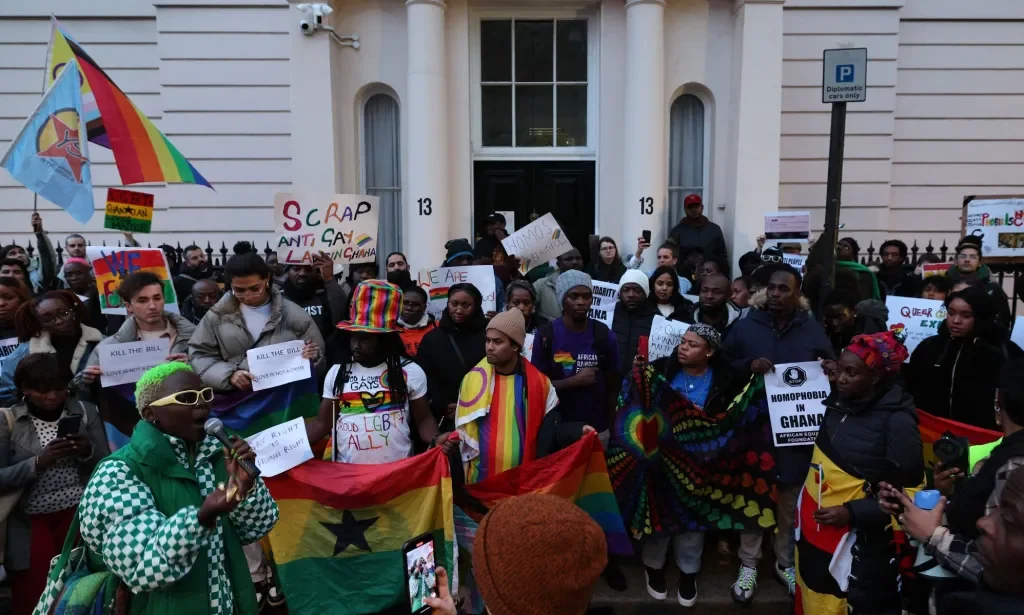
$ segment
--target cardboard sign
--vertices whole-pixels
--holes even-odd
[[[648,361],[652,362],[663,357],[670,356],[675,348],[681,341],[682,337],[691,325],[681,322],[667,319],[660,315],[656,315],[653,320],[648,342]]]
[[[306,343],[302,340],[297,340],[247,350],[248,370],[253,376],[253,391],[261,391],[311,377],[310,361],[302,357],[301,353]]]
[[[327,196],[279,193],[275,195],[275,238],[273,244],[281,264],[312,264],[312,255],[322,251],[328,253],[336,264],[343,265],[357,263],[372,262],[376,259],[378,230],[379,198],[374,196],[340,194]]]
[[[984,257],[1024,257],[1024,197],[1019,196],[999,197],[982,197],[975,198],[966,204],[964,228],[964,235],[980,236],[982,240],[982,252]]]
[[[829,381],[819,362],[807,362],[775,365],[775,372],[767,372],[764,376],[773,436],[776,447],[807,445],[813,444],[817,436],[818,430],[824,419],[825,409],[822,403],[831,390]]]
[[[612,325],[614,314],[618,300],[618,284],[593,281],[593,303],[589,313],[589,318],[600,321],[610,328]]]
[[[942,301],[925,299],[888,296],[885,303],[888,310],[888,318],[887,325],[890,331],[898,332],[902,330],[906,335],[905,345],[910,355],[924,338],[937,335],[939,327],[946,317],[945,307]]]
[[[2,367],[3,363],[10,354],[12,354],[19,344],[18,338],[16,337],[9,338],[0,340],[0,367]]]
[[[314,457],[308,439],[304,419],[300,417],[260,432],[245,439],[256,455],[255,463],[263,477],[272,477],[298,466]]]
[[[482,307],[484,312],[503,310],[505,306],[496,306],[496,289],[494,271],[493,267],[488,265],[451,267],[434,269],[420,275],[420,285],[428,292],[428,301],[427,312],[439,320],[448,302],[448,290],[450,286],[461,283],[468,283],[474,285],[480,292],[483,298]]]
[[[768,241],[789,242],[808,242],[810,235],[810,211],[786,211],[788,212],[765,213],[765,236]]]
[[[553,259],[572,249],[573,247],[552,214],[548,213],[505,238],[502,242],[507,254],[514,255],[523,260],[528,261],[530,269],[536,265]]]
[[[115,344],[100,344],[96,349],[102,374],[101,379],[102,388],[137,382],[148,369],[166,362],[169,351],[170,341],[165,338],[153,340],[147,340]]]
[[[136,248],[119,248],[88,246],[86,250],[87,258],[93,266],[102,314],[128,315],[117,291],[123,279],[129,274],[139,271],[145,271],[155,274],[163,284],[165,310],[179,314],[178,301],[164,252],[160,249]]]
[[[114,188],[109,188],[106,203],[105,211],[104,228],[130,233],[150,233],[152,225],[154,202],[154,195],[145,193]]]
[[[926,278],[937,275],[945,275],[949,268],[950,264],[948,263],[928,263],[921,266],[921,272],[922,278]]]

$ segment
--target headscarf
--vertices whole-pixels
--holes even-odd
[[[899,372],[905,360],[909,357],[909,353],[899,338],[891,331],[882,332],[855,336],[846,350],[857,356],[872,370],[878,375],[884,378],[891,376]]]
[[[714,350],[718,348],[721,342],[721,335],[715,328],[710,325],[703,323],[696,323],[689,326],[687,332],[692,332],[704,340],[708,345],[710,350]]]

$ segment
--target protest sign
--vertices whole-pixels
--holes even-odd
[[[945,307],[942,301],[936,300],[887,296],[886,301],[886,306],[888,310],[888,318],[887,325],[889,330],[895,332],[902,332],[907,335],[904,344],[911,355],[922,339],[936,335],[939,327],[946,317]]]
[[[461,283],[469,283],[474,285],[480,292],[483,298],[482,308],[485,313],[505,308],[502,306],[496,306],[496,287],[493,267],[485,265],[477,266],[450,267],[434,269],[420,275],[420,286],[427,291],[429,299],[427,309],[428,313],[439,319],[448,301],[448,290],[450,286]]]
[[[179,314],[178,301],[164,252],[160,249],[128,248],[119,248],[87,246],[87,258],[93,267],[101,310],[104,314],[127,315],[123,302],[117,292],[123,279],[128,275],[139,271],[146,271],[154,274],[162,281],[165,306],[165,310]]]
[[[1024,196],[975,196],[965,205],[963,230],[964,236],[976,236],[982,238],[982,255],[987,258],[1003,258],[1024,257]]]
[[[803,255],[791,254],[783,253],[783,263],[794,267],[797,271],[804,272],[804,267],[806,263],[807,257]]]
[[[950,266],[950,263],[928,263],[921,266],[922,271],[921,272],[922,278],[926,278],[937,275],[945,275]]]
[[[302,339],[247,350],[248,371],[253,375],[253,391],[260,391],[305,379],[310,377],[310,362],[301,355],[305,343]]]
[[[522,260],[528,261],[530,268],[555,258],[572,249],[573,247],[552,214],[547,213],[501,241],[508,255],[514,255]]]
[[[311,264],[313,255],[322,251],[328,253],[336,265],[369,262],[376,260],[379,207],[379,198],[374,196],[345,194],[327,195],[283,194],[275,194],[275,233],[273,245],[282,264]]]
[[[535,337],[535,333],[526,333],[524,340],[524,345],[520,355],[528,360],[532,360],[532,355]]]
[[[0,340],[0,367],[2,367],[3,363],[10,354],[12,354],[19,344],[18,338],[16,337],[9,338]]]
[[[667,319],[660,315],[656,315],[653,320],[648,341],[648,361],[652,362],[657,359],[671,355],[676,346],[680,343],[683,335],[689,327],[689,324]]]
[[[101,382],[103,388],[137,382],[147,370],[155,366],[165,363],[169,352],[170,341],[166,337],[154,340],[147,340],[115,344],[102,344],[96,347],[101,371]]]
[[[810,235],[810,211],[786,211],[786,212],[765,213],[765,236],[768,241],[789,242],[808,242]]]
[[[1024,350],[1024,317],[1016,315],[1011,336],[1011,341]]]
[[[589,314],[589,318],[600,321],[610,328],[612,324],[614,313],[618,300],[618,284],[593,281],[593,303]]]
[[[822,402],[828,395],[831,389],[829,381],[819,362],[807,362],[775,365],[775,370],[765,373],[765,392],[768,399],[770,418],[775,446],[780,447],[813,444],[824,418],[825,409]]]
[[[257,433],[247,438],[246,441],[256,455],[255,463],[263,477],[273,477],[314,458],[308,439],[304,419],[300,417]]]
[[[105,211],[104,228],[131,233],[150,233],[152,225],[154,202],[154,195],[145,193],[114,188],[108,188]]]

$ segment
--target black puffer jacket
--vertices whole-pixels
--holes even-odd
[[[462,325],[456,325],[445,308],[439,326],[425,335],[422,340],[415,359],[425,372],[428,382],[428,393],[435,418],[441,418],[447,410],[447,404],[457,403],[461,381],[468,372],[485,357],[486,320],[481,312]]]
[[[979,336],[964,338],[952,338],[944,321],[940,326],[938,335],[923,340],[914,351],[904,372],[908,391],[912,394],[918,408],[930,414],[983,428],[995,430],[994,395],[1000,370],[1007,361],[1024,356],[1024,351],[1008,339],[1005,329],[1000,326],[990,328]]]
[[[611,328],[615,336],[618,348],[618,355],[620,364],[618,368],[620,374],[626,374],[630,371],[639,347],[640,337],[649,336],[653,320],[658,311],[656,307],[649,301],[645,301],[633,311],[627,310],[625,304],[620,302],[615,311]]]

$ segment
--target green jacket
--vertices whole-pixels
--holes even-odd
[[[165,434],[143,420],[137,425],[129,445],[116,452],[98,466],[87,487],[80,507],[81,531],[85,543],[133,592],[130,613],[150,615],[224,615],[257,613],[257,604],[242,546],[265,536],[277,521],[278,509],[262,481],[258,479],[254,492],[231,513],[219,519],[215,529],[200,526],[197,513],[207,495],[228,479],[220,443],[209,436],[192,456],[183,442]]]

